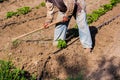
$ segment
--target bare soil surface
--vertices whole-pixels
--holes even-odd
[[[32,1],[26,0],[12,0],[10,1],[6,1],[2,3],[0,3],[0,59],[5,60],[11,60],[14,64],[16,66],[20,68],[30,72],[31,74],[35,74],[40,78],[44,80],[53,80],[57,78],[64,80],[66,78],[70,76],[74,76],[75,77],[80,75],[78,74],[82,71],[84,72],[84,76],[88,79],[93,80],[120,80],[120,36],[119,34],[120,30],[119,25],[120,27],[120,17],[117,18],[108,24],[104,26],[99,30],[97,29],[98,25],[99,25],[115,16],[119,15],[120,13],[120,4],[119,4],[110,11],[108,12],[104,15],[99,18],[99,20],[90,25],[90,28],[93,41],[94,45],[93,46],[93,53],[89,54],[84,53],[84,49],[83,49],[78,37],[78,35],[72,33],[74,32],[78,33],[76,29],[73,28],[74,24],[75,26],[75,22],[72,18],[70,25],[69,24],[68,34],[70,34],[67,39],[68,39],[68,44],[67,48],[61,50],[57,48],[52,46],[53,34],[54,30],[54,26],[44,30],[35,33],[26,37],[19,39],[20,43],[18,44],[12,45],[11,39],[23,34],[29,32],[38,28],[41,27],[44,22],[46,14],[46,9],[45,7],[38,9],[33,8],[34,7],[38,5],[43,1],[39,1],[31,0]],[[12,10],[16,10],[18,8],[23,6],[29,6],[33,9],[30,13],[16,17],[13,17],[9,19],[5,19],[5,13]],[[87,4],[87,13],[90,13],[104,4],[109,3],[109,0],[104,1],[100,0],[86,0]]]

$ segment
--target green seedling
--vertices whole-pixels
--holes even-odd
[[[21,41],[17,39],[12,41],[12,46],[16,48],[21,42]]]
[[[18,13],[16,12],[10,11],[12,12],[7,12],[6,18],[7,16],[7,18],[11,18],[11,17],[16,15]]]
[[[45,7],[46,6],[45,2],[42,2],[37,6],[34,8],[39,9],[41,7]]]
[[[120,3],[120,0],[110,0],[111,4],[111,5],[116,6],[117,3]]]
[[[114,6],[118,3],[120,3],[120,0],[110,0],[110,4],[106,4],[101,7],[100,9],[96,10],[94,10],[91,14],[87,14],[87,20],[88,24],[92,24],[90,23],[94,22],[99,19],[99,17],[103,15],[108,11],[112,10],[113,6]]]
[[[39,5],[34,8],[38,9],[40,8],[40,7]]]
[[[58,42],[57,48],[58,47],[60,49],[67,47],[67,44],[65,40],[63,40],[59,39]]]
[[[107,5],[103,5],[103,7],[106,12],[112,9],[114,7],[110,4],[105,4]]]
[[[45,7],[46,6],[45,2],[42,2],[40,3],[41,7]]]
[[[31,11],[30,7],[23,7],[18,9],[17,10],[17,14],[16,15],[18,16],[22,14],[24,15]]]
[[[24,15],[31,11],[30,7],[25,7],[17,9],[17,12],[12,12],[14,11],[7,12],[6,16],[7,18],[11,18],[13,16],[18,16],[23,14]]]

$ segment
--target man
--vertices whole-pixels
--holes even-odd
[[[78,24],[79,34],[80,40],[86,53],[91,52],[92,44],[91,36],[90,33],[89,28],[87,24],[86,17],[85,6],[86,8],[85,3],[85,1],[83,0],[46,0],[47,12],[47,17],[45,22],[44,27],[47,28],[47,25],[51,23],[53,19],[53,15],[54,7],[56,6],[59,10],[57,17],[57,20],[62,20],[62,22],[56,24],[55,30],[54,33],[54,38],[53,45],[57,45],[58,42],[56,42],[60,39],[65,40],[66,36],[66,32],[67,30],[68,24],[72,16],[74,16],[74,17],[76,20],[77,26]]]

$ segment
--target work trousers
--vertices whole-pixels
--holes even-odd
[[[59,40],[59,39],[64,40],[66,39],[66,34],[69,22],[72,16],[74,16],[75,19],[78,26],[79,36],[81,43],[84,49],[85,48],[92,48],[92,41],[90,32],[89,27],[86,20],[86,12],[83,10],[80,11],[82,12],[75,13],[72,15],[68,17],[70,18],[69,21],[65,22],[61,22],[56,24],[54,32],[54,41],[52,42],[55,42]],[[62,12],[58,12],[57,19],[58,20],[62,20],[64,15],[64,13]]]

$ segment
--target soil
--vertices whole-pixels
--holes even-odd
[[[106,14],[102,16],[95,22],[90,25],[90,29],[94,45],[93,46],[93,52],[90,54],[84,53],[84,50],[79,40],[78,35],[73,34],[74,30],[77,34],[78,33],[76,29],[74,29],[75,21],[73,18],[69,26],[68,33],[70,36],[68,35],[67,39],[68,41],[67,45],[68,44],[67,48],[63,49],[59,49],[53,46],[52,45],[54,26],[51,27],[35,33],[26,37],[24,37],[19,40],[20,42],[13,45],[11,39],[41,27],[45,20],[46,12],[46,7],[42,7],[38,9],[34,8],[37,6],[44,0],[39,1],[35,0],[27,1],[29,0],[12,0],[10,1],[6,1],[2,3],[0,3],[0,42],[0,59],[3,60],[11,60],[14,64],[17,67],[25,70],[32,74],[36,74],[40,79],[45,80],[53,80],[57,78],[63,80],[68,77],[75,77],[79,76],[80,72],[85,72],[83,73],[86,79],[93,80],[120,80],[120,34],[119,36],[120,28],[119,29],[120,21],[120,17],[119,17],[114,20],[113,20],[108,24],[104,26],[99,30],[97,28],[99,25],[112,18],[120,14],[120,4],[119,4],[110,11],[106,13]],[[32,9],[32,11],[25,15],[22,15],[17,17],[13,17],[9,19],[6,19],[5,16],[6,12],[10,11],[14,11],[18,8],[22,7],[24,6],[30,6]],[[87,9],[87,13],[91,13],[93,10],[98,9],[101,5],[109,3],[109,0],[102,1],[100,0],[86,0]]]

